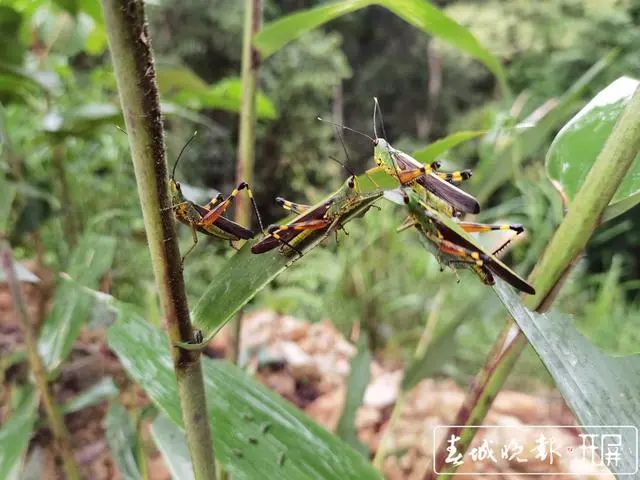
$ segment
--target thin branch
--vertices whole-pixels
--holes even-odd
[[[155,279],[166,320],[170,344],[193,341],[193,334],[184,287],[184,282],[173,214],[167,188],[167,172],[163,131],[154,64],[142,1],[101,0],[115,74],[127,131]],[[187,439],[196,479],[215,479],[215,463],[199,353],[173,347],[172,352]]]
[[[239,124],[239,136],[237,150],[236,185],[243,181],[253,187],[256,128],[257,88],[260,62],[260,53],[253,46],[253,39],[260,29],[262,20],[262,0],[245,0],[245,9],[241,73],[242,91],[241,106]],[[251,206],[249,201],[244,195],[236,198],[235,222],[250,227],[251,221]],[[240,312],[236,317],[232,335],[229,342],[231,346],[230,358],[237,364],[240,347],[242,313]]]
[[[7,282],[9,286],[15,310],[24,332],[28,361],[47,416],[47,421],[52,434],[55,447],[62,460],[62,464],[67,479],[75,480],[80,478],[77,465],[72,452],[70,436],[58,407],[50,390],[46,370],[37,350],[37,336],[33,329],[33,323],[29,320],[27,310],[21,293],[18,279],[16,274],[13,257],[9,244],[6,240],[0,238],[0,252],[2,267],[5,272]]]

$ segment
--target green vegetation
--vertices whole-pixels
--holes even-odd
[[[465,386],[476,378],[455,423],[481,424],[495,395],[505,384],[526,391],[541,385],[557,387],[581,424],[638,425],[640,401],[636,352],[640,349],[640,264],[636,250],[640,228],[634,214],[640,201],[639,7],[633,2],[557,0],[545,5],[520,0],[483,2],[406,0],[323,2],[254,1],[148,2],[38,1],[6,0],[0,8],[0,56],[0,287],[16,310],[0,311],[24,333],[7,349],[0,345],[0,478],[21,478],[34,432],[48,427],[53,448],[68,479],[79,477],[63,415],[110,400],[105,422],[105,439],[122,478],[148,478],[149,442],[157,446],[174,476],[181,478],[257,478],[276,468],[283,478],[378,478],[390,446],[384,436],[376,453],[359,440],[353,424],[367,385],[371,358],[404,366],[404,375],[390,422],[395,423],[407,394],[425,377],[447,377]],[[477,197],[482,207],[474,222],[523,224],[527,232],[510,243],[504,261],[536,287],[536,295],[520,299],[499,280],[494,292],[470,272],[444,273],[413,230],[396,233],[407,213],[404,206],[381,200],[364,216],[377,197],[344,216],[348,235],[322,242],[322,231],[312,232],[300,247],[306,255],[297,261],[276,249],[257,256],[249,250],[262,235],[234,250],[226,242],[202,237],[181,268],[181,256],[192,244],[191,230],[175,223],[166,184],[170,168],[194,129],[199,132],[175,172],[185,197],[203,205],[248,180],[265,223],[282,223],[283,212],[274,200],[278,196],[313,205],[341,186],[348,175],[331,157],[338,158],[359,175],[357,184],[365,194],[375,189],[365,171],[374,166],[371,141],[345,130],[346,156],[332,126],[317,120],[318,115],[372,135],[373,96],[384,109],[385,139],[422,162],[442,161],[442,171],[472,168],[474,175],[460,187]],[[201,336],[208,341],[242,310],[268,309],[314,322],[329,319],[345,336],[360,331],[344,409],[334,436],[230,362],[203,358]],[[104,337],[101,349],[112,351],[130,380],[114,383],[110,373],[69,398],[64,373],[85,330]],[[246,199],[225,215],[257,230]],[[496,233],[477,239],[492,252],[505,238]],[[148,405],[125,400],[131,387],[144,392]],[[396,184],[380,171],[372,177],[384,188]],[[459,450],[469,445],[474,432],[464,429]],[[151,441],[143,432],[144,421],[152,422]],[[617,471],[628,469],[634,459],[626,456]]]

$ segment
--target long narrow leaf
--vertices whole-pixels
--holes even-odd
[[[323,479],[380,479],[379,475],[360,454],[312,421],[286,401],[257,383],[238,368],[225,362],[203,359],[203,367],[209,418],[216,443],[215,454],[235,479],[264,479],[266,475],[286,480]],[[177,425],[183,426],[175,378],[166,338],[161,332],[133,314],[122,311],[119,320],[108,330],[109,345],[116,353],[130,376],[143,387],[154,403]]]
[[[454,133],[436,141],[421,149],[413,152],[412,156],[416,159],[425,164],[431,163],[444,153],[458,145],[486,133],[485,131],[463,131]]]
[[[137,464],[136,457],[138,438],[131,419],[126,409],[119,403],[113,402],[108,411],[106,417],[106,436],[108,444],[121,476],[125,480],[137,480],[141,478],[140,471]]]
[[[78,285],[86,286],[90,289],[96,289],[100,279],[111,265],[115,251],[115,240],[112,238],[87,234],[81,240],[73,254],[68,273],[74,282],[60,282],[56,291],[53,303],[53,309],[47,317],[42,327],[38,344],[38,350],[48,370],[53,370],[61,363],[71,350],[73,343],[77,337],[83,324],[88,320],[93,300],[92,296],[83,291]]]
[[[640,426],[640,355],[615,358],[602,353],[577,331],[570,317],[552,310],[544,314],[529,311],[521,303],[518,295],[502,280],[496,279],[496,292],[530,342],[553,377],[565,400],[587,433],[602,434],[602,429],[589,430],[589,425],[610,426],[606,434],[622,435],[623,445],[622,457],[619,462],[607,466],[615,473],[636,472],[638,463],[637,452],[637,430],[633,434],[630,429],[620,429],[615,426]]]
[[[32,433],[32,429],[36,416],[37,396],[34,389],[25,395],[25,399],[21,402],[18,408],[2,426],[0,429],[0,478],[9,478],[10,474],[14,474],[18,471],[22,456],[27,446]]]
[[[151,428],[151,434],[158,448],[162,454],[169,468],[174,479],[187,480],[193,480],[194,477],[192,464],[186,442],[186,436],[182,430],[173,422],[164,415],[160,414],[154,421]]]
[[[351,362],[351,369],[347,385],[347,392],[345,402],[336,430],[337,435],[342,439],[364,455],[368,457],[368,447],[358,439],[355,423],[357,411],[362,403],[367,386],[371,376],[371,356],[366,339],[366,335],[361,334],[358,340],[358,350]]]

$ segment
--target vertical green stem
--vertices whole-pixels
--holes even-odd
[[[193,334],[185,292],[181,261],[173,215],[167,187],[167,173],[163,130],[153,57],[142,1],[101,0],[113,64],[128,137],[156,284],[165,316],[170,344],[193,341]],[[215,462],[199,352],[172,347],[172,352],[184,424],[196,480],[215,479]]]
[[[0,243],[0,251],[2,267],[5,273],[10,290],[15,310],[24,332],[25,343],[29,365],[32,373],[45,410],[49,427],[52,433],[54,445],[62,460],[63,468],[67,479],[75,480],[80,478],[77,465],[73,456],[69,434],[49,387],[46,370],[37,350],[37,336],[33,329],[32,323],[29,319],[25,303],[21,293],[14,265],[13,255],[7,241],[2,239]]]
[[[640,89],[637,89],[612,131],[580,189],[572,202],[565,218],[555,233],[529,278],[536,288],[536,295],[526,298],[525,303],[528,308],[540,311],[546,310],[552,302],[568,272],[582,253],[594,230],[598,225],[603,213],[631,166],[640,149]],[[482,423],[495,397],[501,388],[527,343],[526,338],[510,318],[494,346],[485,365],[472,384],[454,422],[455,425],[476,425]],[[474,437],[475,430],[466,428],[456,428],[449,430],[434,459],[437,471],[442,472],[439,476],[429,471],[424,478],[450,478],[455,469],[443,463],[446,456],[446,439],[453,434],[462,437],[456,446],[461,453],[465,452]]]
[[[256,108],[258,75],[261,61],[259,52],[253,47],[253,39],[260,29],[262,18],[262,0],[245,0],[245,8],[241,73],[242,93],[239,126],[239,136],[237,148],[236,183],[245,181],[253,188],[256,127]],[[249,227],[251,223],[251,204],[245,195],[236,197],[235,221],[240,224]],[[233,327],[233,335],[230,343],[232,347],[231,356],[236,363],[240,348],[241,314],[239,312]]]

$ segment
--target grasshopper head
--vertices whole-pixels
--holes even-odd
[[[394,170],[394,166],[393,161],[391,157],[391,146],[385,139],[381,138],[377,138],[374,144],[374,160],[377,166],[382,168],[386,171],[389,172]]]
[[[182,193],[180,185],[173,177],[169,179],[169,192],[171,200],[172,205],[176,205],[183,202],[184,198]]]

